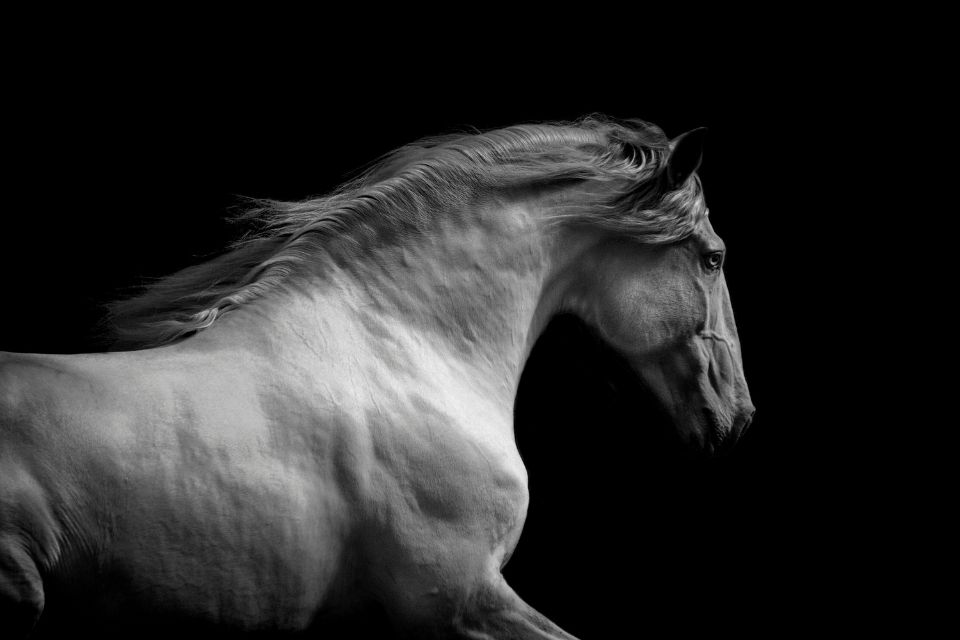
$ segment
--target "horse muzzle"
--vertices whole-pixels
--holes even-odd
[[[681,424],[681,432],[688,446],[692,448],[694,452],[711,456],[725,455],[731,452],[737,443],[750,426],[756,409],[751,403],[737,412],[732,420],[725,420],[716,412],[708,408],[703,408],[698,415],[689,417],[691,424],[685,428]]]

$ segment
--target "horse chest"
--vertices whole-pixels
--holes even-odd
[[[509,424],[496,424],[501,418],[488,415],[478,406],[467,401],[456,403],[428,399],[411,393],[405,401],[368,413],[366,421],[371,443],[367,477],[369,514],[388,535],[405,543],[422,544],[427,548],[453,536],[471,539],[489,548],[511,546],[525,517],[528,500],[526,472],[512,439]]]

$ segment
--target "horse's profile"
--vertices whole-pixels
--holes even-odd
[[[259,202],[248,214],[256,230],[217,259],[179,272],[112,308],[118,351],[81,355],[0,354],[0,634],[18,639],[67,617],[71,627],[297,632],[316,628],[317,620],[375,602],[398,629],[418,637],[495,638],[571,638],[519,598],[500,575],[522,530],[528,503],[527,477],[514,440],[513,411],[518,381],[532,347],[552,316],[575,313],[627,361],[654,393],[690,445],[711,452],[734,442],[754,413],[743,372],[738,337],[723,272],[724,244],[711,228],[698,176],[702,130],[670,140],[654,125],[592,117],[573,123],[525,125],[481,133],[433,138],[399,149],[329,196],[300,202]]]

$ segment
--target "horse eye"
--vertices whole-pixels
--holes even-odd
[[[704,257],[705,266],[711,271],[719,269],[723,261],[723,251],[716,251],[706,254]]]

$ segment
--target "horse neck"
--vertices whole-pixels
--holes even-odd
[[[225,317],[220,331],[261,331],[260,339],[295,345],[297,356],[287,349],[287,357],[316,357],[352,360],[363,348],[406,374],[434,356],[434,362],[465,372],[482,392],[512,404],[522,370],[531,348],[560,303],[570,263],[577,254],[577,235],[557,230],[547,232],[541,223],[545,208],[535,201],[521,201],[460,211],[444,217],[430,232],[379,244],[345,259],[331,253],[320,257],[274,300],[262,300]],[[402,352],[419,356],[406,361],[397,360]]]

